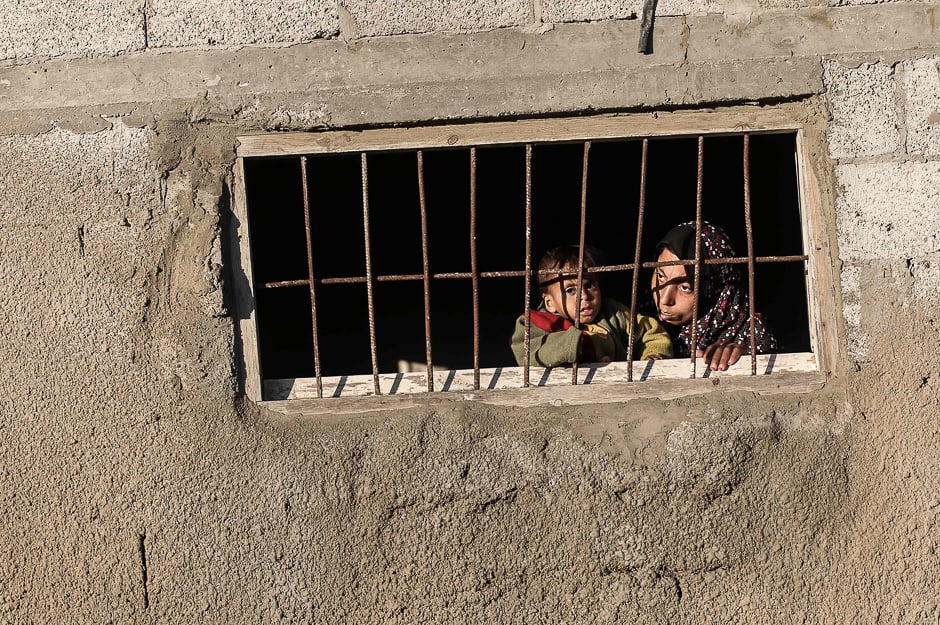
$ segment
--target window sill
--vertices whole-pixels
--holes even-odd
[[[816,354],[811,353],[757,355],[757,375],[751,375],[751,359],[747,355],[727,371],[716,373],[705,368],[700,358],[696,363],[696,379],[690,379],[691,368],[688,359],[634,362],[634,382],[627,382],[627,362],[579,365],[577,385],[571,384],[571,367],[530,368],[530,388],[524,388],[522,366],[480,369],[480,390],[473,390],[473,370],[434,371],[434,393],[428,393],[426,372],[379,374],[380,395],[375,395],[372,375],[322,377],[323,398],[317,398],[316,380],[312,378],[265,380],[265,400],[260,405],[283,414],[324,415],[404,409],[436,402],[473,401],[495,405],[524,406],[553,406],[619,402],[640,398],[670,399],[707,392],[740,390],[759,393],[808,392],[822,388],[828,377],[819,370]]]

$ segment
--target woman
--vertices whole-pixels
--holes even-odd
[[[750,335],[748,294],[743,286],[740,267],[735,264],[703,265],[699,287],[701,291],[697,322],[697,345],[696,355],[704,358],[705,364],[713,370],[723,371],[738,361],[742,354],[749,353]],[[692,339],[692,319],[695,300],[694,285],[695,265],[672,265],[654,269],[651,287],[655,316],[662,322],[673,339],[674,352],[680,357],[690,355]],[[686,222],[675,227],[656,245],[657,262],[695,259],[695,222]],[[701,233],[701,260],[735,257],[729,236],[721,228],[708,222],[703,222]],[[759,314],[755,312],[755,347],[757,353],[768,353],[777,351],[777,342],[769,328],[764,324]]]

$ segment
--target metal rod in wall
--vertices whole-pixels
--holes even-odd
[[[474,390],[480,390],[480,376],[479,347],[480,338],[479,315],[479,280],[477,258],[476,223],[476,186],[477,158],[476,147],[470,147],[470,243],[471,273],[473,304],[473,351],[474,373]]]
[[[373,279],[371,259],[369,216],[368,172],[367,155],[364,151],[361,155],[361,168],[364,240],[368,310],[368,316],[372,370],[374,389],[376,395],[381,394],[378,372],[377,353],[375,327],[375,315],[373,293]]]
[[[704,136],[699,135],[698,139],[697,162],[697,171],[695,235],[695,267],[693,291],[694,295],[691,342],[690,349],[691,371],[690,377],[694,379],[696,375],[696,357],[698,337],[698,317],[700,298],[701,274],[702,265],[701,252],[702,210],[703,180],[704,148]]]
[[[532,274],[532,167],[532,145],[527,143],[525,155],[525,278],[524,329],[524,358],[523,367],[524,387],[530,387],[530,361],[531,320]]]
[[[808,260],[808,255],[790,255],[788,256],[758,256],[754,258],[756,263],[791,262]],[[743,264],[750,262],[747,257],[725,257],[727,258],[702,259],[701,264],[706,265]],[[695,260],[677,260],[675,261],[653,262],[645,262],[640,265],[644,268],[648,268],[679,265],[695,265]],[[622,265],[620,266],[610,266],[601,268],[605,270],[619,270],[632,268],[632,265]]]
[[[804,262],[808,260],[808,255],[790,255],[788,256],[758,256],[754,258],[755,263]],[[394,274],[372,276],[375,282],[423,281],[423,274]],[[352,277],[316,279],[316,283],[320,285],[343,284],[364,284],[368,281],[365,275]],[[523,269],[514,271],[503,271],[477,272],[480,279],[524,277],[527,273]],[[745,256],[701,260],[702,265],[747,264],[750,260]],[[695,259],[658,262],[648,261],[639,264],[640,268],[649,268],[679,265],[694,266]],[[310,285],[308,279],[263,283],[259,287],[267,289]],[[606,265],[592,268],[592,273],[631,271],[638,265],[630,264]],[[430,274],[430,279],[468,279],[472,277],[471,272],[443,272]],[[533,269],[531,273],[538,276],[558,275],[558,270],[547,270],[543,272]],[[573,271],[569,275],[573,277],[577,274]]]
[[[309,286],[311,282],[309,279],[301,279],[297,280],[280,281],[263,283],[263,288],[268,289],[297,286]]]
[[[644,138],[642,142],[639,203],[638,208],[635,251],[632,276],[628,345],[627,357],[628,361],[628,381],[633,382],[633,356],[636,319],[639,270],[640,263],[643,226],[646,198],[647,163],[648,151],[648,139]]]
[[[303,198],[303,205],[306,241],[306,246],[308,277],[306,281],[309,287],[311,310],[312,343],[317,393],[318,399],[323,397],[321,369],[319,353],[316,292],[315,286],[312,246],[312,241],[307,164],[307,156],[301,156],[300,161]]]
[[[423,268],[422,273],[424,305],[427,373],[427,392],[434,392],[434,387],[432,358],[431,335],[430,292],[430,280],[428,246],[426,201],[424,179],[423,150],[417,150],[417,169],[420,213],[421,221],[422,257]]]
[[[584,259],[586,232],[586,210],[587,190],[590,141],[584,141],[582,172],[580,217],[579,232],[579,253],[577,273],[577,284],[574,317],[575,328],[580,329],[580,302],[582,293],[584,270]],[[572,384],[577,385],[578,365],[577,358],[572,367]],[[562,281],[562,300],[564,303],[564,285]]]
[[[744,195],[744,205],[748,261],[749,317],[749,340],[751,360],[751,375],[756,375],[757,368],[756,357],[755,308],[755,271],[753,237],[751,211],[749,157],[750,143],[750,136],[747,132],[743,137],[743,173]]]

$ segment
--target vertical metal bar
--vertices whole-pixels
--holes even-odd
[[[525,157],[525,189],[525,294],[524,317],[525,334],[523,371],[524,381],[524,387],[530,387],[530,369],[529,364],[530,356],[531,314],[532,278],[532,210],[532,145],[527,143]],[[542,280],[539,276],[538,281]]]
[[[637,301],[638,281],[641,257],[641,248],[646,196],[647,162],[648,150],[648,139],[644,138],[642,142],[641,169],[640,189],[635,251],[632,279],[628,347],[628,381],[633,382],[633,355]]]
[[[424,181],[423,156],[423,150],[417,150],[417,168],[421,229],[424,299],[427,376],[427,389],[429,393],[434,391],[431,338],[430,291],[430,281],[427,224],[426,201]]]
[[[303,199],[308,277],[311,307],[312,341],[317,392],[317,398],[323,398],[322,381],[318,342],[317,312],[312,249],[312,239],[310,213],[307,166],[307,156],[300,157]]]
[[[373,278],[371,262],[369,219],[368,178],[367,156],[364,151],[361,155],[361,169],[364,237],[368,315],[372,369],[374,389],[376,395],[381,394],[378,375],[377,354],[375,331],[375,316],[373,296]]]
[[[693,290],[694,294],[694,301],[692,323],[692,331],[690,352],[691,368],[690,378],[694,379],[696,375],[696,353],[698,345],[697,326],[700,297],[701,273],[702,264],[701,259],[702,202],[703,184],[704,137],[701,134],[698,138],[696,207],[696,221],[695,270]]]
[[[751,215],[750,181],[749,162],[749,150],[750,136],[747,132],[743,138],[743,172],[744,194],[744,204],[748,257],[749,319],[749,339],[751,358],[751,375],[756,375],[757,366],[756,361],[755,305],[755,259],[753,245],[753,235]]]
[[[579,229],[579,253],[577,279],[577,286],[574,319],[575,327],[580,329],[580,303],[583,279],[584,267],[584,256],[586,225],[586,207],[589,153],[591,145],[590,141],[584,141],[582,173],[581,196],[580,224]],[[577,360],[573,363],[572,372],[572,384],[577,385],[578,365]],[[564,286],[562,282],[562,294],[564,291]]]
[[[479,341],[479,275],[477,261],[476,228],[476,172],[477,162],[476,147],[470,147],[470,242],[471,272],[473,303],[473,350],[474,372],[474,390],[479,390],[480,386]]]

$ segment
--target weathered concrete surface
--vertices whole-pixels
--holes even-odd
[[[859,372],[853,376],[852,387],[858,416],[853,425],[855,436],[848,480],[856,486],[853,540],[844,561],[846,566],[860,571],[853,577],[852,591],[841,599],[859,614],[878,615],[885,622],[930,622],[940,615],[933,577],[940,572],[938,517],[940,502],[938,486],[940,441],[935,423],[938,413],[938,368],[936,354],[940,344],[936,271],[920,272],[922,262],[937,264],[936,253],[910,267],[907,261],[884,260],[859,263],[858,296],[861,313],[861,331],[870,342],[863,357],[858,359]]]
[[[940,248],[936,235],[940,210],[940,166],[932,161],[907,160],[907,153],[916,156],[930,149],[930,114],[935,103],[932,97],[940,80],[931,69],[936,67],[935,56],[895,65],[880,63],[852,67],[833,62],[827,63],[826,80],[833,119],[829,132],[830,154],[845,161],[836,167],[838,194],[836,209],[843,273],[844,314],[849,331],[849,353],[855,359],[866,360],[873,348],[872,337],[863,329],[877,319],[863,320],[871,312],[862,305],[862,275],[885,259],[904,262],[907,277],[917,277],[911,288],[928,300],[935,254]],[[885,280],[897,270],[883,271]],[[902,145],[902,136],[907,136],[907,152]],[[880,155],[888,159],[871,159]]]
[[[288,45],[341,36],[346,40],[368,37],[436,32],[478,32],[514,26],[539,33],[565,22],[593,22],[635,18],[641,13],[641,0],[593,0],[579,3],[572,0],[514,0],[510,2],[438,0],[399,2],[364,0],[322,0],[269,4],[241,3],[230,0],[158,0],[136,3],[96,2],[79,10],[63,3],[5,1],[0,4],[0,60],[27,60],[46,57],[75,57],[119,54],[138,50],[189,47],[215,48],[262,44]],[[803,9],[820,14],[825,22],[833,13],[820,8],[878,4],[898,4],[898,12],[910,11],[910,2],[875,0],[737,0],[717,3],[713,0],[660,0],[655,8],[658,19],[711,14],[738,30],[740,26],[755,26],[767,13],[782,8],[792,18],[794,10]],[[790,29],[801,22],[790,19]],[[896,31],[898,42],[906,40]],[[884,34],[891,34],[889,22]]]
[[[906,163],[844,164],[837,169],[840,191],[837,213],[842,242],[840,246],[840,257],[847,262],[876,259],[905,259],[926,255],[940,250],[940,162]]]
[[[842,600],[855,602],[857,613],[877,614],[885,622],[931,622],[940,616],[937,596],[931,580],[940,567],[938,531],[940,438],[935,423],[940,402],[937,385],[940,338],[937,321],[940,310],[937,227],[940,210],[940,169],[937,162],[918,159],[937,79],[929,70],[937,57],[861,68],[830,66],[827,76],[834,78],[830,100],[838,101],[838,90],[853,94],[893,92],[892,106],[842,108],[840,163],[835,167],[838,194],[837,213],[849,355],[856,363],[850,386],[858,416],[852,423],[856,440],[848,479],[857,486],[853,534],[864,539],[852,541],[844,563],[867,573],[856,576],[851,593]],[[885,128],[897,125],[913,159],[902,149],[890,149],[884,157],[872,158],[868,147],[882,143]],[[893,86],[885,88],[885,77],[893,75]]]
[[[118,0],[90,3],[77,12],[73,4],[62,2],[45,2],[41,0],[13,1],[0,2],[0,60],[37,57],[110,55],[145,49],[143,4]]]
[[[636,55],[637,21],[561,26],[543,34],[510,30],[474,35],[432,35],[268,48],[133,54],[111,59],[38,62],[0,69],[0,518],[0,622],[531,622],[574,623],[937,622],[940,611],[934,580],[940,578],[940,436],[937,429],[940,365],[937,162],[931,150],[937,40],[932,7],[920,4],[761,12],[748,22],[748,3],[724,15],[658,20],[654,55]],[[719,392],[681,400],[523,410],[431,403],[417,410],[312,420],[275,415],[239,399],[226,281],[238,272],[219,236],[230,216],[228,197],[235,135],[261,128],[306,128],[471,117],[800,98],[809,94],[807,139],[829,231],[839,248],[847,347],[836,376],[821,392],[762,396]],[[819,101],[833,118],[827,135],[819,127]]]
[[[304,42],[337,35],[339,27],[339,16],[336,2],[332,0],[299,0],[271,3],[249,3],[230,0],[153,0],[147,4],[148,47],[157,48],[222,45],[227,46],[266,43],[284,43]]]
[[[637,17],[642,9],[642,2],[635,0],[608,0],[590,3],[579,2],[571,0],[544,0],[539,3],[541,11],[542,20],[549,23],[587,21],[613,19],[632,19]],[[662,7],[658,7],[657,15],[665,15]]]
[[[529,0],[470,0],[463,2],[452,2],[437,0],[424,0],[420,2],[397,2],[393,0],[344,0],[342,5],[349,14],[352,26],[346,37],[371,37],[385,35],[424,33],[437,31],[450,32],[470,32],[517,26],[526,26],[534,22],[531,4]]]
[[[848,68],[836,62],[829,62],[826,66],[825,78],[832,119],[829,137],[830,154],[835,158],[873,156],[891,154],[900,149],[900,136],[897,110],[895,76],[893,67],[882,64],[866,64],[856,68]]]
[[[907,153],[934,157],[940,156],[940,61],[936,58],[924,58],[915,60],[904,65],[904,91],[908,95],[905,103],[907,138]]]
[[[831,8],[814,7],[791,11],[778,10],[739,15],[707,15],[696,20],[698,28],[691,28],[688,42],[690,59],[719,60],[732,54],[738,58],[851,56],[862,59],[882,60],[906,56],[898,53],[917,54],[917,50],[937,49],[938,6],[934,3],[891,3],[876,6]]]
[[[237,50],[177,52],[170,63],[165,55],[129,55],[116,65],[105,59],[54,61],[0,69],[0,131],[45,130],[54,125],[100,126],[100,107],[112,115],[129,114],[146,124],[184,109],[191,119],[244,122],[263,128],[306,128],[581,111],[587,102],[593,111],[786,98],[821,93],[820,62],[828,54],[876,59],[939,51],[933,7],[888,5],[867,8],[811,9],[796,12],[771,11],[745,25],[714,16],[657,19],[653,56],[636,54],[639,26],[638,20],[561,26],[542,34],[513,30],[464,35],[426,35],[298,45],[286,49],[246,48]]]

